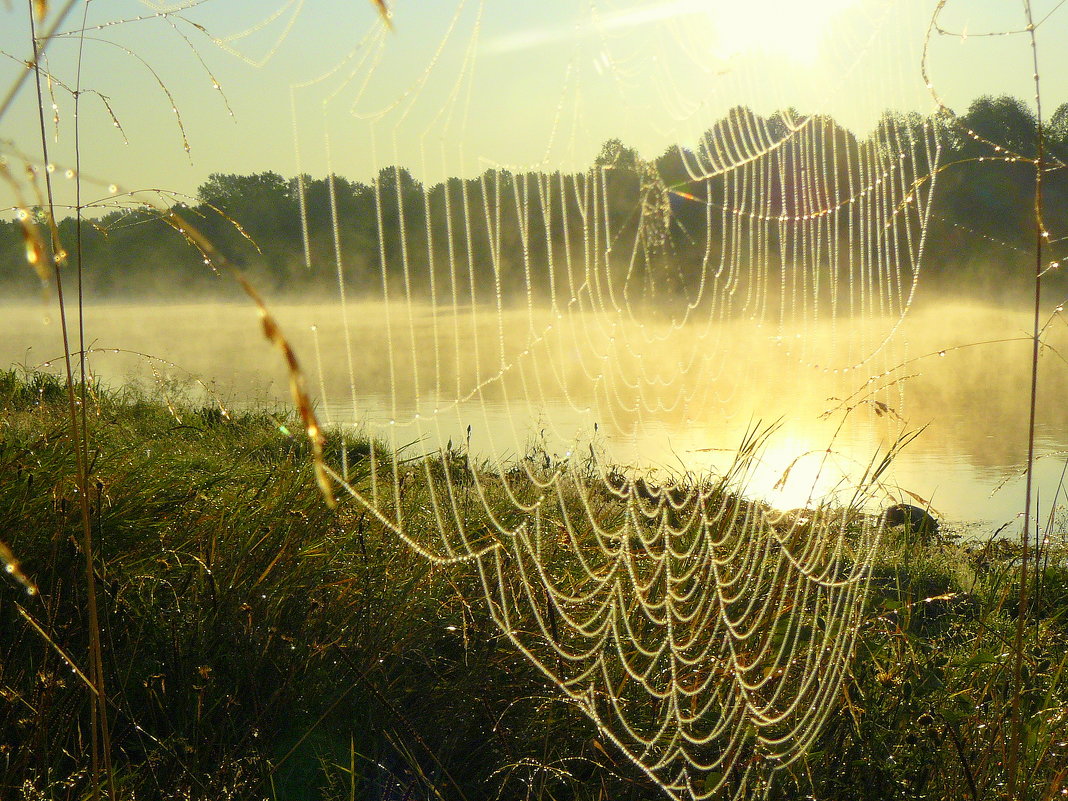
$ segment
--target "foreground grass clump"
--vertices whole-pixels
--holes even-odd
[[[502,642],[472,599],[481,596],[471,571],[434,569],[352,505],[329,511],[310,476],[308,449],[269,413],[246,413],[228,419],[213,410],[180,409],[176,415],[143,397],[102,392],[90,399],[90,495],[116,778],[124,798],[335,798],[522,797],[529,790],[575,797],[648,797],[628,766],[622,779],[595,741],[593,728],[557,701],[537,672]],[[41,592],[30,597],[13,581],[0,584],[0,799],[87,798],[89,691],[59,651],[84,671],[88,644],[84,572],[73,455],[67,432],[65,392],[49,378],[23,378],[0,374],[0,531]],[[366,443],[350,441],[350,454],[367,453]]]
[[[650,799],[662,797],[500,637],[480,605],[482,590],[472,569],[432,567],[351,502],[329,511],[314,485],[306,443],[288,432],[300,426],[262,411],[227,417],[213,409],[169,408],[136,394],[94,392],[89,407],[90,500],[116,783],[124,799]],[[772,791],[777,798],[892,799],[988,798],[1002,790],[1012,682],[1010,648],[1017,611],[1018,572],[1012,547],[919,544],[890,531],[874,575],[854,661],[836,713],[807,757],[790,768]],[[53,378],[0,373],[0,535],[41,591],[31,597],[13,580],[0,586],[0,799],[72,799],[89,797],[89,690],[66,660],[84,670],[88,645],[84,560],[65,392]],[[1028,613],[1022,716],[1025,723],[1024,775],[1027,798],[1058,798],[1068,769],[1068,566],[1055,548]],[[368,442],[355,439],[332,443],[334,464],[343,445],[356,482],[367,469]],[[421,519],[424,492],[405,493],[405,520]],[[601,515],[623,514],[614,496],[605,499]]]
[[[782,796],[845,799],[981,799],[1003,797],[1007,782],[1006,767],[1014,683],[1013,641],[1019,604],[1019,544],[1009,540],[957,544],[950,537],[924,547],[899,529],[888,532],[873,571],[867,609],[840,712],[833,717]],[[1020,701],[1023,749],[1020,764],[1019,798],[1046,801],[1068,795],[1068,556],[1063,537],[1051,547],[1037,580],[1031,566]]]

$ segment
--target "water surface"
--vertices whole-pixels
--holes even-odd
[[[347,304],[279,304],[271,307],[301,360],[324,422],[375,432],[411,454],[466,444],[490,461],[506,461],[540,449],[557,458],[586,458],[592,448],[605,460],[662,474],[725,469],[748,430],[776,424],[749,483],[750,491],[785,509],[849,486],[905,432],[923,431],[896,459],[884,479],[886,498],[931,506],[947,519],[969,522],[976,536],[1014,519],[1023,508],[1022,468],[1026,457],[1030,356],[1029,313],[949,301],[897,318],[808,322],[791,328],[741,319],[704,320],[679,326],[617,314],[575,309],[441,307],[368,301]],[[105,384],[137,383],[154,393],[215,401],[231,407],[289,402],[288,384],[281,357],[262,337],[254,307],[243,304],[105,305],[87,307],[85,321],[91,369]],[[1043,340],[1037,432],[1039,511],[1045,517],[1059,482],[1068,443],[1068,367],[1065,362],[1065,323],[1055,314]],[[0,333],[0,362],[57,368],[62,349],[57,325],[40,306],[6,306]]]

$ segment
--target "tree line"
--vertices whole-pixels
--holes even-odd
[[[761,214],[788,219],[828,204],[827,186],[847,187],[862,165],[849,162],[860,142],[830,117],[808,118],[809,130],[816,130],[824,156],[818,165],[786,133],[807,119],[792,109],[763,118],[741,107],[733,110],[691,150],[675,146],[648,162],[618,139],[605,142],[589,173],[578,175],[489,171],[480,176],[424,186],[401,166],[386,167],[368,184],[338,176],[289,178],[270,172],[248,175],[213,174],[198,190],[196,202],[173,207],[178,216],[214,246],[206,254],[173,218],[152,207],[115,210],[84,224],[81,238],[84,287],[90,298],[130,300],[174,297],[224,299],[240,292],[209,263],[238,265],[265,291],[311,298],[335,293],[340,271],[349,292],[380,295],[384,291],[473,302],[527,295],[573,294],[585,264],[600,257],[609,287],[629,301],[692,297],[731,245],[722,206],[748,202],[745,188],[731,184],[740,172],[761,189]],[[1006,296],[1027,291],[1034,270],[1036,237],[1034,203],[1037,121],[1032,110],[1015,98],[983,96],[958,120],[886,113],[864,152],[883,153],[887,165],[900,155],[923,161],[931,156],[928,130],[936,126],[941,152],[921,265],[921,283],[954,293]],[[1068,205],[1068,104],[1061,105],[1044,126],[1046,263],[1064,251],[1062,221]],[[0,292],[11,299],[39,292],[38,278],[26,264],[20,223],[0,221]],[[846,242],[858,222],[843,212],[828,223],[826,238]],[[772,224],[764,246],[787,260],[792,246],[788,235]],[[59,221],[60,240],[70,249],[75,240],[73,219]],[[892,242],[906,268],[917,243]],[[1046,279],[1056,292],[1068,292],[1068,281],[1053,269]],[[761,173],[760,160],[750,157],[762,148],[776,166]]]

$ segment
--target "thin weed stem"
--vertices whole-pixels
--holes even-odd
[[[1035,245],[1034,297],[1028,435],[1028,447],[1024,518],[1022,527],[1018,603],[1015,634],[1013,646],[1013,668],[1010,737],[1007,758],[1007,794],[1010,799],[1018,798],[1019,765],[1023,723],[1020,709],[1021,703],[1024,632],[1026,623],[1028,551],[1034,472],[1035,431],[1036,425],[1040,325],[1041,283],[1043,271],[1044,239],[1046,235],[1043,217],[1043,200],[1044,140],[1037,44],[1030,0],[1022,0],[1031,45],[1036,109],[1036,147],[1034,203]]]
[[[100,798],[99,774],[101,758],[107,776],[110,799],[117,798],[111,761],[106,695],[103,668],[100,625],[95,583],[91,517],[88,498],[87,451],[84,426],[80,426],[74,387],[74,380],[63,291],[61,265],[66,261],[55,218],[55,206],[51,176],[40,67],[41,50],[35,27],[33,2],[29,1],[28,6],[39,123],[51,239],[51,258],[60,314],[60,323],[63,345],[71,439],[76,458],[78,495],[83,536],[83,549],[86,562],[87,608],[89,619],[89,673],[96,691],[91,706],[91,726],[92,792],[94,800]],[[82,404],[84,421],[84,355],[82,365]]]

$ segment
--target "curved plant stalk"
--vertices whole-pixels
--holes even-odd
[[[111,104],[112,98],[97,90],[78,87],[77,89],[71,87],[57,75],[42,66],[41,71],[47,78],[52,94],[57,88],[62,90],[74,98],[83,94],[93,95],[99,99],[114,126],[119,132],[122,137],[124,144],[130,144],[125,131]],[[9,52],[0,51],[0,56],[25,66],[25,62]],[[11,147],[10,143],[5,143],[5,147]],[[25,161],[31,161],[26,157],[22,157]]]
[[[172,209],[164,213],[163,219],[190,243],[199,249],[207,262],[229,267],[234,278],[256,306],[265,338],[278,348],[284,358],[288,374],[292,399],[300,414],[305,433],[312,448],[312,457],[315,479],[326,503],[331,509],[337,505],[330,474],[326,466],[324,455],[325,436],[305,387],[304,373],[292,348],[262,297],[244,275],[216,250],[210,241]]]
[[[34,49],[35,54],[34,64],[27,68],[12,85],[0,103],[0,120],[5,115],[21,88],[25,80],[33,73],[37,73],[37,66],[43,47],[39,52],[36,43]],[[51,26],[40,39],[45,45],[53,39],[66,18],[73,9],[78,0],[68,0],[55,17]],[[31,2],[31,19],[36,12]]]

